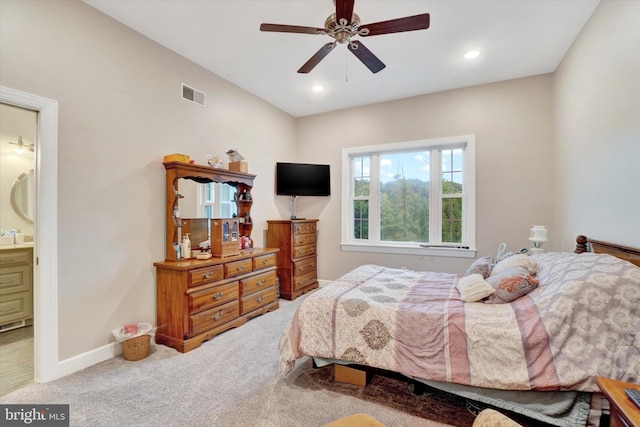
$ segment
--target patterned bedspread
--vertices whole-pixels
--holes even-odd
[[[464,303],[455,285],[462,275],[394,269],[365,264],[305,298],[280,340],[281,371],[287,374],[293,367],[296,360],[304,355],[343,360],[398,372],[411,377],[505,390],[565,390],[598,391],[594,376],[600,376],[640,383],[640,268],[609,255],[597,254],[546,253],[532,256],[538,264],[539,287],[527,295],[507,304]]]

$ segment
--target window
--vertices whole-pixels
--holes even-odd
[[[464,136],[343,149],[342,234],[342,250],[394,253],[475,257],[475,152],[473,134]]]
[[[236,192],[236,188],[228,184],[211,182],[199,185],[199,217],[206,218],[231,218],[237,215],[237,206],[234,199]]]

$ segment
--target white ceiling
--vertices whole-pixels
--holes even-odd
[[[428,12],[431,19],[430,28],[426,30],[357,38],[387,66],[374,75],[343,45],[339,45],[308,74],[298,74],[296,70],[332,38],[320,35],[260,32],[258,27],[263,23],[324,27],[324,20],[336,10],[331,0],[127,0],[83,0],[88,4],[203,67],[296,117],[475,85],[553,72],[598,4],[595,0],[356,0],[354,10],[365,24]],[[479,50],[481,54],[476,60],[465,60],[462,54],[471,49]],[[310,89],[315,84],[322,84],[326,90],[317,94]]]

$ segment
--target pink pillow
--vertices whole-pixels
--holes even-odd
[[[520,266],[511,268],[490,276],[486,280],[495,290],[494,294],[489,295],[485,302],[491,304],[506,303],[511,302],[527,294],[538,287],[539,281],[529,273],[526,267]]]

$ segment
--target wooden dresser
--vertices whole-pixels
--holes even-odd
[[[277,248],[240,250],[240,236],[250,237],[253,226],[250,213],[253,201],[249,195],[253,185],[255,175],[206,166],[173,161],[163,163],[166,170],[165,229],[165,261],[153,263],[156,269],[156,343],[168,345],[183,353],[198,347],[205,341],[229,329],[240,326],[254,317],[279,308],[276,284],[276,258]],[[235,218],[210,219],[206,218],[181,218],[179,206],[182,196],[179,186],[184,179],[201,183],[222,182],[236,188],[236,194],[244,194],[242,198],[236,196],[237,214]],[[194,243],[210,239],[215,256],[205,260],[193,259],[180,259],[174,247],[181,242],[184,233],[203,233]],[[231,228],[225,229],[224,224]]]
[[[275,265],[277,249],[255,249],[236,256],[222,258],[216,257],[205,260],[192,260],[161,262],[155,262],[157,293],[156,299],[157,321],[156,343],[168,345],[182,352],[190,351],[216,335],[229,329],[243,325],[249,319],[278,308],[279,304],[276,295],[276,269]]]
[[[280,296],[285,299],[293,300],[302,294],[314,289],[318,288],[317,271],[317,219],[309,220],[268,220],[267,241],[267,246],[281,249],[276,256],[277,272],[280,285]]]
[[[33,281],[32,277],[33,267],[33,248],[19,245],[0,247],[0,330],[8,330],[17,327],[24,326],[26,321],[33,319]]]

